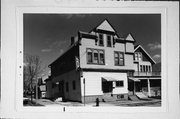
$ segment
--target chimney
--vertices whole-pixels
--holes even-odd
[[[74,37],[71,37],[71,45],[73,45],[75,41]]]

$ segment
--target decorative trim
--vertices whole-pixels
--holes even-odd
[[[77,35],[81,38],[88,38],[97,39],[97,36],[89,33],[79,31],[78,34],[80,35]]]
[[[135,55],[134,54],[133,52],[125,52],[125,54],[131,55]]]
[[[151,57],[145,50],[141,45],[139,45],[134,49],[134,53],[138,48],[141,48],[150,59],[155,65],[156,63]]]
[[[125,42],[131,43],[135,43],[135,41],[133,41],[125,40]]]
[[[95,32],[102,33],[106,34],[115,35],[115,32],[105,30],[99,29],[95,29]]]
[[[130,70],[122,69],[103,69],[97,68],[99,69],[91,68],[82,68],[82,71],[87,71],[92,72],[90,71],[95,72],[93,71],[98,72],[126,72],[124,73],[130,72],[134,72],[134,70],[128,69]]]

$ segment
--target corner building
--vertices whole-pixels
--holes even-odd
[[[135,41],[131,33],[123,37],[119,37],[115,30],[108,20],[106,19],[96,27],[89,32],[85,32],[79,31],[76,37],[71,37],[71,45],[67,51],[63,53],[60,57],[50,64],[49,66],[51,70],[51,76],[46,82],[49,88],[48,94],[47,94],[49,98],[55,98],[62,97],[63,100],[67,100],[83,102],[95,102],[96,98],[99,98],[100,101],[108,101],[127,100],[129,92],[133,92],[135,88],[132,86],[137,86],[135,85],[131,86],[130,90],[128,90],[128,80],[133,80],[129,82],[131,83],[137,81],[133,76],[135,72],[139,71],[139,62],[135,61],[134,52],[134,45]],[[151,63],[147,63],[149,66],[147,71],[151,71],[152,65],[156,63],[153,61],[148,61]],[[145,58],[148,59],[152,60],[152,58]],[[150,57],[149,55],[144,57]]]

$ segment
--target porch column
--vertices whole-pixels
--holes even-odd
[[[148,87],[147,85],[148,91],[148,97],[151,97],[151,92],[150,85],[150,81],[151,80],[147,79]]]
[[[135,81],[133,81],[134,83],[133,82],[134,86],[133,95],[135,95],[136,91],[136,85]]]

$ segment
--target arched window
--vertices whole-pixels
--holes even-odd
[[[104,51],[100,50],[99,53],[100,61],[99,62],[100,64],[104,64],[105,62],[104,55]]]
[[[98,63],[98,58],[99,60],[98,55],[98,51],[96,50],[93,51],[94,57],[94,61],[93,59],[94,63]]]
[[[93,56],[92,51],[93,50],[89,49],[87,51],[87,63],[93,63]]]
[[[104,65],[105,63],[105,52],[104,54],[105,51],[101,49],[97,49],[87,48],[87,52],[86,50],[87,54],[87,63],[89,64],[93,64]]]

